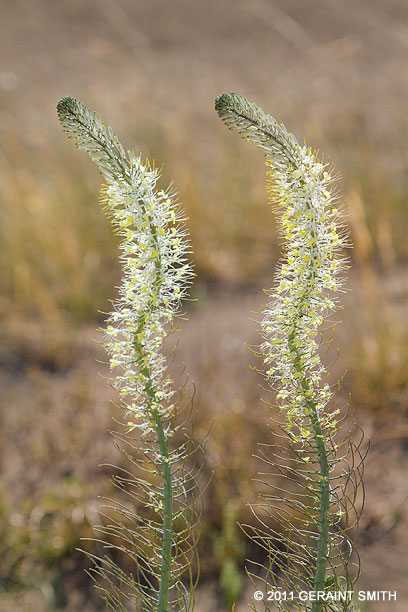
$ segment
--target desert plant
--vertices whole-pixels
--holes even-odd
[[[335,293],[343,289],[342,274],[347,267],[342,251],[348,244],[328,169],[307,146],[301,147],[284,126],[239,96],[223,94],[216,100],[216,109],[226,124],[266,151],[272,198],[276,205],[286,251],[260,323],[262,340],[258,351],[264,361],[264,377],[276,395],[278,410],[272,418],[273,444],[260,448],[259,457],[270,469],[262,478],[268,488],[257,505],[252,506],[259,526],[242,526],[262,548],[268,564],[255,563],[247,572],[255,580],[263,578],[266,591],[262,604],[266,610],[350,610],[355,606],[351,598],[336,600],[336,593],[351,591],[360,571],[353,540],[360,509],[357,492],[362,476],[361,436],[357,441],[347,429],[347,411],[334,404],[335,385],[329,385],[319,348],[336,323],[329,316],[339,305]],[[116,611],[132,609],[160,612],[192,609],[194,603],[191,564],[196,552],[194,533],[196,514],[193,505],[195,481],[187,465],[191,453],[190,438],[179,443],[179,402],[173,381],[168,377],[163,342],[172,329],[193,274],[187,258],[190,249],[182,223],[183,219],[173,190],[158,188],[159,173],[132,153],[124,150],[114,133],[83,105],[72,98],[62,98],[57,110],[64,129],[78,147],[86,150],[106,180],[101,200],[121,241],[122,286],[105,330],[106,346],[125,417],[124,428],[116,435],[118,447],[133,467],[133,472],[122,470],[115,474],[114,483],[130,497],[132,503],[112,502],[104,509],[107,520],[100,528],[105,554],[91,556],[95,564],[91,571],[108,607]],[[221,581],[229,603],[240,589],[235,561],[227,556]],[[134,574],[122,570],[115,556],[119,550],[134,562]],[[318,596],[304,601],[296,598],[302,589]],[[284,588],[291,597],[276,597],[276,587]],[[191,577],[187,586],[181,580],[185,572]]]
[[[194,530],[196,516],[193,501],[194,480],[186,464],[191,451],[189,438],[176,443],[174,435],[182,425],[178,417],[180,400],[172,380],[168,377],[163,342],[172,330],[193,275],[188,257],[190,249],[183,223],[183,215],[172,187],[162,191],[158,186],[159,172],[130,151],[126,152],[110,128],[106,129],[99,119],[84,105],[72,98],[66,97],[59,102],[57,109],[64,130],[80,149],[84,149],[96,164],[106,182],[102,190],[101,201],[121,242],[122,283],[105,331],[105,347],[110,357],[110,366],[113,372],[112,384],[118,391],[125,415],[123,427],[116,435],[117,443],[134,471],[120,470],[114,477],[115,484],[129,496],[131,503],[110,502],[105,509],[106,520],[100,528],[105,551],[102,556],[92,555],[94,563],[92,574],[108,608],[117,611],[131,609],[160,612],[191,609],[193,602],[193,582],[189,570],[195,553]],[[127,555],[134,564],[134,573],[124,572],[116,558],[118,552]],[[181,580],[186,571],[190,577],[187,586]]]
[[[256,565],[249,573],[257,579],[263,574],[267,594],[263,596],[265,609],[293,610],[351,610],[355,604],[349,596],[344,600],[335,602],[336,592],[351,591],[359,572],[358,556],[352,543],[361,508],[357,500],[357,489],[362,477],[361,435],[357,442],[345,427],[345,412],[332,404],[336,385],[328,385],[327,372],[320,355],[320,346],[326,338],[322,325],[331,330],[335,323],[329,315],[340,306],[334,294],[343,289],[342,273],[348,267],[342,251],[348,245],[329,170],[307,146],[301,147],[293,134],[254,104],[235,94],[224,94],[216,99],[216,110],[227,126],[255,144],[265,152],[271,196],[275,206],[284,243],[284,256],[278,267],[275,286],[267,292],[272,302],[264,309],[260,323],[262,342],[258,351],[264,362],[263,376],[276,395],[277,410],[272,417],[275,442],[269,448],[261,447],[259,456],[268,466],[273,482],[263,473],[263,481],[268,488],[253,511],[260,527],[244,527],[266,553],[269,562],[265,569]],[[316,599],[299,600],[296,595],[303,590],[317,592]],[[274,593],[277,587],[285,589],[286,596]],[[289,592],[294,600],[284,601]]]

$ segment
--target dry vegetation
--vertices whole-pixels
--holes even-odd
[[[338,401],[348,398],[373,445],[367,463],[367,505],[361,526],[362,588],[398,589],[399,600],[392,610],[405,611],[408,599],[406,483],[408,431],[408,251],[407,172],[408,8],[403,0],[347,0],[331,3],[320,0],[211,0],[203,2],[151,0],[20,1],[0,0],[2,15],[0,86],[0,186],[1,190],[0,257],[1,373],[0,610],[97,610],[97,604],[84,571],[85,559],[74,550],[95,520],[98,495],[109,494],[108,469],[97,464],[118,461],[108,432],[115,409],[109,403],[113,393],[97,373],[106,374],[102,349],[91,341],[113,294],[118,278],[115,241],[97,203],[99,178],[91,164],[64,137],[56,120],[55,103],[66,93],[82,100],[116,128],[122,140],[165,165],[164,176],[174,178],[188,214],[198,279],[182,336],[175,371],[185,362],[196,387],[197,440],[210,429],[206,471],[215,473],[204,495],[205,513],[201,543],[203,585],[214,584],[225,562],[232,559],[242,573],[245,554],[255,554],[235,526],[235,519],[248,519],[247,501],[254,500],[255,442],[269,439],[265,426],[267,409],[259,400],[258,377],[247,367],[254,362],[244,343],[257,343],[256,327],[247,317],[262,304],[261,287],[270,285],[279,246],[264,188],[262,156],[223,129],[212,108],[214,97],[222,91],[236,91],[261,104],[307,142],[326,152],[343,176],[339,184],[347,204],[353,243],[351,286],[336,339],[341,352],[332,370],[334,377],[349,369]],[[221,610],[221,589],[207,587],[197,598],[203,610]],[[378,604],[371,608],[379,612],[392,608]],[[249,597],[244,591],[242,609]]]

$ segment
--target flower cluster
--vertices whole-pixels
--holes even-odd
[[[275,158],[267,156],[270,173],[272,197],[277,206],[280,226],[285,245],[285,254],[277,272],[277,284],[269,293],[273,300],[263,313],[262,330],[263,342],[261,349],[268,368],[266,374],[271,384],[278,390],[277,396],[287,413],[289,426],[293,418],[301,422],[312,401],[317,412],[321,414],[332,394],[329,385],[324,382],[326,372],[319,355],[318,334],[322,324],[337,306],[336,300],[331,296],[342,288],[341,272],[345,269],[345,261],[340,252],[347,243],[339,222],[339,212],[335,204],[335,198],[330,190],[332,178],[310,150],[299,147],[297,165],[288,164],[286,168],[273,163]],[[311,435],[308,430],[302,429],[302,435]],[[331,419],[326,419],[327,426]]]
[[[298,144],[296,138],[281,124],[254,104],[235,94],[222,94],[216,101],[216,109],[228,127],[237,131],[247,140],[253,142],[264,151],[269,171],[271,198],[276,205],[285,252],[277,271],[275,287],[268,292],[273,300],[264,311],[261,326],[262,338],[261,351],[267,368],[266,376],[287,416],[287,429],[291,430],[293,421],[300,425],[300,436],[306,438],[312,434],[308,425],[311,410],[318,415],[321,427],[334,427],[334,411],[330,415],[321,413],[332,395],[329,385],[324,382],[326,372],[319,355],[319,331],[323,322],[336,307],[336,300],[331,296],[342,287],[341,273],[346,267],[341,252],[346,245],[346,239],[340,223],[340,214],[335,204],[336,198],[330,190],[333,179],[311,150]]]
[[[136,423],[139,418],[146,432],[151,428],[151,411],[157,411],[163,419],[172,413],[173,408],[169,401],[172,395],[171,382],[165,375],[165,358],[160,351],[163,341],[180,306],[180,300],[185,296],[192,277],[192,269],[186,258],[189,248],[185,232],[181,225],[183,220],[173,193],[157,189],[158,171],[145,166],[140,159],[134,158],[132,162],[132,185],[116,182],[104,188],[102,198],[117,232],[121,237],[121,259],[123,276],[118,300],[108,322],[105,346],[110,356],[110,364],[116,375],[114,384]]]
[[[184,218],[173,189],[158,189],[159,172],[130,152],[126,153],[111,129],[106,130],[100,120],[81,103],[71,98],[63,98],[58,105],[58,113],[65,130],[80,148],[84,148],[96,164],[107,182],[103,189],[101,198],[114,229],[121,239],[122,284],[119,289],[119,297],[107,322],[105,347],[110,357],[110,365],[115,375],[113,383],[118,390],[122,401],[132,419],[129,427],[140,426],[146,434],[152,430],[152,416],[156,415],[165,421],[172,413],[172,381],[166,377],[164,356],[161,352],[163,341],[171,328],[171,324],[180,307],[180,300],[186,296],[193,274],[191,265],[187,259],[190,248],[183,225]]]

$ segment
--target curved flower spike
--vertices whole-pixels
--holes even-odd
[[[267,538],[264,531],[256,532],[254,538],[269,551],[270,561],[286,575],[286,586],[290,589],[299,588],[302,573],[308,587],[312,585],[316,591],[325,591],[326,569],[331,568],[337,587],[342,578],[336,568],[338,564],[345,565],[340,548],[349,540],[345,529],[336,527],[348,501],[346,490],[336,479],[335,468],[341,459],[333,437],[339,426],[338,420],[339,410],[331,410],[328,405],[334,393],[326,381],[327,373],[319,355],[321,325],[338,306],[335,294],[343,288],[342,274],[347,267],[342,251],[348,244],[331,186],[333,180],[326,167],[309,148],[300,146],[294,136],[281,124],[254,104],[235,94],[223,94],[216,99],[215,106],[219,115],[229,128],[240,133],[245,140],[255,143],[265,154],[270,184],[270,194],[277,211],[279,227],[284,243],[284,256],[277,269],[275,286],[268,292],[272,302],[264,309],[261,324],[262,343],[259,349],[265,364],[265,377],[276,394],[290,451],[279,472],[284,472],[289,480],[296,481],[299,489],[296,495],[289,488],[276,495],[268,495],[262,511],[273,515],[282,526],[282,532],[272,531],[272,537]],[[274,538],[287,550],[286,560],[278,563],[277,550],[271,544]],[[320,612],[327,605],[318,601],[300,608]],[[290,609],[289,604],[280,603],[278,609]],[[280,460],[288,448],[279,449]],[[286,505],[291,503],[293,512],[289,512]],[[348,447],[353,443],[347,438]]]
[[[130,152],[125,151],[114,133],[80,102],[68,97],[59,102],[57,109],[64,130],[80,149],[84,149],[96,164],[107,182],[102,191],[101,201],[111,221],[114,231],[119,235],[123,275],[118,297],[107,323],[105,347],[110,357],[110,365],[114,375],[113,384],[119,393],[130,431],[140,430],[144,446],[142,468],[151,474],[131,481],[146,495],[144,506],[150,509],[150,516],[144,520],[119,506],[118,512],[137,523],[139,531],[120,523],[103,530],[120,542],[115,546],[126,551],[137,564],[139,579],[126,576],[110,559],[96,559],[96,574],[102,575],[109,584],[109,589],[101,588],[112,610],[126,610],[121,600],[133,597],[138,609],[162,612],[189,607],[188,598],[179,578],[189,564],[185,557],[186,545],[192,526],[188,524],[188,511],[192,500],[187,498],[189,476],[184,473],[182,467],[186,457],[186,448],[170,450],[168,442],[174,432],[172,422],[175,412],[174,387],[166,372],[166,361],[162,351],[163,341],[171,330],[174,318],[179,312],[180,302],[186,295],[193,276],[192,267],[188,259],[191,250],[183,224],[184,219],[173,189],[158,189],[159,172]],[[176,533],[174,529],[175,520],[186,525]],[[161,474],[161,484],[155,483],[155,474]],[[131,594],[124,595],[123,584],[128,586]],[[126,488],[126,477],[116,479]]]

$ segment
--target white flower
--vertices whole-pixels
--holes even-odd
[[[114,374],[113,384],[119,392],[123,404],[130,414],[137,404],[138,424],[145,432],[150,432],[153,413],[164,421],[171,416],[173,407],[170,401],[173,394],[172,381],[165,376],[165,360],[161,352],[162,345],[180,308],[180,302],[186,295],[193,276],[192,267],[188,259],[190,249],[183,223],[184,219],[174,191],[158,189],[159,172],[130,152],[126,153],[117,138],[110,129],[106,130],[101,121],[83,105],[72,98],[63,98],[58,105],[58,112],[65,130],[76,142],[78,147],[85,149],[98,166],[107,183],[103,188],[101,199],[115,231],[121,238],[122,283],[119,289],[119,297],[107,322],[105,333],[105,347],[110,357],[110,366]]]
[[[309,437],[310,410],[320,416],[333,394],[325,381],[326,372],[319,355],[319,331],[323,322],[337,306],[337,301],[331,294],[341,290],[343,283],[341,273],[347,266],[341,250],[348,244],[340,222],[340,214],[335,204],[336,197],[330,191],[332,179],[325,166],[309,148],[300,147],[294,136],[257,106],[236,95],[223,94],[216,100],[216,109],[227,125],[264,150],[269,172],[271,198],[276,207],[279,225],[285,247],[284,255],[277,269],[275,286],[268,293],[272,300],[264,310],[261,325],[262,344],[261,349],[266,367],[265,377],[276,391],[279,404],[287,413],[289,430],[294,420],[299,426],[300,438]],[[333,427],[327,414],[325,421],[321,420],[321,426]]]
[[[148,167],[138,158],[131,158],[132,186],[115,182],[104,188],[102,201],[105,205],[114,227],[121,238],[121,258],[123,278],[115,308],[108,321],[105,346],[116,369],[114,385],[119,390],[123,402],[128,406],[137,403],[140,414],[144,415],[141,426],[149,423],[152,410],[156,410],[164,418],[169,417],[172,407],[168,402],[172,395],[171,381],[166,380],[164,358],[160,351],[163,342],[179,309],[180,300],[185,297],[193,275],[191,266],[186,259],[190,249],[181,223],[182,219],[173,193],[155,189],[159,176],[157,171]]]
[[[338,228],[339,211],[334,207],[334,197],[327,187],[330,180],[322,165],[309,149],[298,147],[296,151],[295,163],[277,163],[273,154],[267,154],[273,198],[277,206],[280,228],[285,244],[285,253],[276,273],[277,283],[269,293],[272,301],[264,311],[261,326],[264,341],[261,347],[268,370],[266,374],[271,385],[278,390],[278,399],[283,400],[291,418],[301,422],[308,408],[311,402],[321,411],[333,395],[325,380],[326,372],[320,360],[317,338],[322,323],[336,307],[335,299],[327,296],[329,292],[339,291],[343,283],[338,274],[346,267],[341,252],[345,245],[345,235]]]

